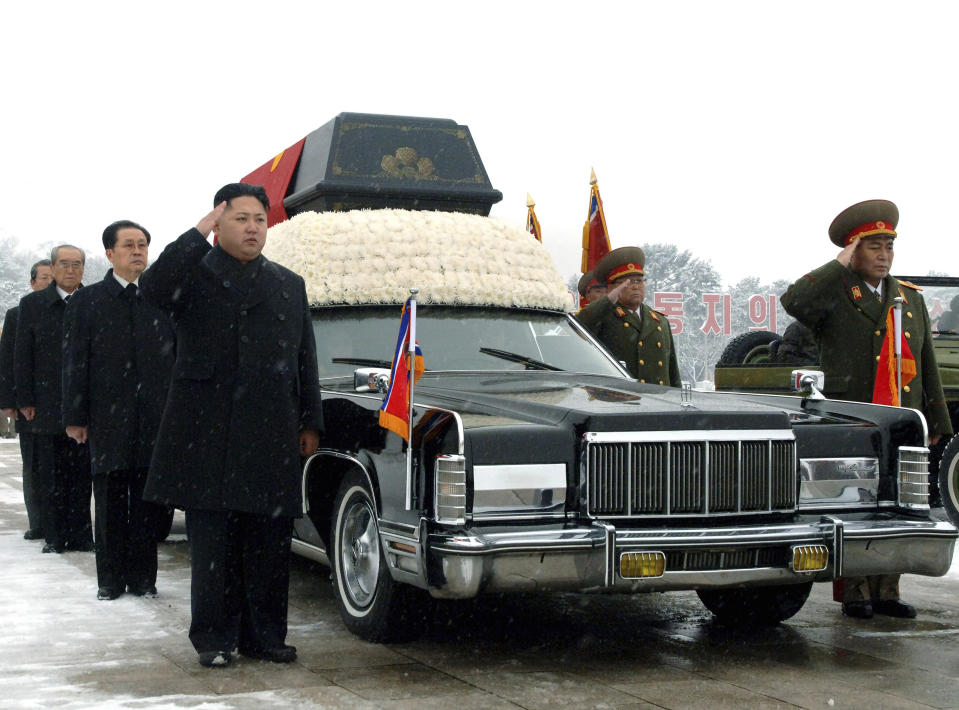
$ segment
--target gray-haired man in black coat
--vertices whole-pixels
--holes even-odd
[[[113,266],[102,280],[79,291],[69,302],[64,317],[63,374],[63,421],[68,436],[81,443],[89,440],[93,477],[98,599],[111,601],[127,591],[138,596],[156,595],[157,555],[157,531],[168,515],[165,508],[143,500],[142,495],[175,359],[173,325],[169,316],[139,295],[139,277],[148,265],[149,232],[136,223],[124,220],[112,223],[104,230],[102,238],[108,260]]]
[[[170,245],[140,279],[146,297],[174,314],[177,339],[177,361],[145,492],[146,498],[185,509],[191,551],[191,638],[203,666],[227,666],[234,648],[246,656],[288,663],[296,658],[296,648],[286,645],[289,560],[293,518],[301,515],[301,456],[315,452],[323,424],[313,331],[303,278],[259,255],[266,241],[268,200],[263,187],[236,183],[223,187],[214,198],[215,210]],[[212,248],[205,238],[212,229],[219,242]]]

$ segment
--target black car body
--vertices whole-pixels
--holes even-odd
[[[415,330],[428,368],[413,390],[413,445],[377,424],[383,393],[377,390],[389,371],[400,315],[399,303],[340,303],[318,286],[314,315],[327,430],[319,451],[305,462],[303,480],[304,517],[296,522],[294,550],[329,564],[342,616],[354,633],[378,641],[415,634],[418,616],[434,598],[461,599],[492,592],[636,592],[694,590],[719,617],[776,622],[797,612],[813,584],[842,576],[886,573],[945,574],[951,563],[957,528],[929,518],[925,421],[917,412],[889,407],[789,396],[704,392],[642,384],[630,379],[620,365],[563,309],[500,304],[442,303],[427,286]]]

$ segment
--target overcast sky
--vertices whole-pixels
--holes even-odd
[[[924,274],[933,269],[959,275],[954,208],[959,180],[956,6],[946,2],[541,2],[228,2],[92,2],[6,3],[0,55],[3,87],[0,235],[14,235],[25,244],[64,239],[101,251],[99,236],[107,222],[126,217],[146,224],[159,248],[206,214],[216,188],[249,172],[342,111],[445,117],[469,126],[494,187],[505,195],[492,214],[523,224],[527,191],[535,198],[545,241],[563,275],[578,273],[582,224],[587,213],[590,167],[597,172],[613,246],[669,241],[711,260],[727,285],[747,275],[792,279],[836,255],[825,233],[834,215],[853,202],[879,197],[896,201],[901,213],[895,272]]]

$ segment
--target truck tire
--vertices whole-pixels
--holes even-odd
[[[717,364],[726,365],[731,365],[770,362],[771,356],[769,349],[770,344],[782,340],[778,334],[768,331],[750,331],[739,335],[730,340],[723,351]]]
[[[938,487],[944,509],[950,521],[955,525],[959,525],[959,435],[952,438],[946,446],[939,463],[938,480]]]
[[[801,609],[809,595],[812,587],[812,582],[802,584],[738,589],[701,590],[696,593],[704,605],[724,624],[750,626],[774,625],[793,616]]]
[[[350,631],[365,640],[373,642],[396,642],[414,639],[424,630],[431,605],[429,596],[421,590],[394,581],[390,575],[379,535],[375,503],[366,478],[356,471],[347,473],[340,485],[334,504],[331,528],[331,582],[342,620]]]

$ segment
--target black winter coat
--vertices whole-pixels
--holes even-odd
[[[16,409],[15,382],[14,366],[16,333],[19,310],[18,305],[7,310],[4,319],[2,333],[0,337],[0,408]],[[23,416],[18,413],[15,419],[15,431],[20,432],[33,432],[32,422],[27,422]]]
[[[32,426],[33,433],[49,435],[63,433],[61,380],[63,316],[66,305],[58,293],[56,283],[52,282],[42,290],[25,295],[20,302],[16,334],[14,368],[16,404],[18,408],[35,407],[36,411]]]
[[[76,292],[67,305],[64,321],[63,360],[63,424],[87,427],[94,474],[149,466],[166,398],[175,357],[173,323],[168,315],[134,291],[125,290],[110,269],[102,281]]]
[[[140,279],[143,295],[161,308],[172,310],[176,326],[177,360],[144,495],[146,499],[183,508],[237,511],[294,518],[302,514],[299,432],[305,429],[323,430],[322,411],[313,331],[303,278],[261,256],[244,267],[218,247],[213,249],[196,229],[192,229],[170,244]]]

